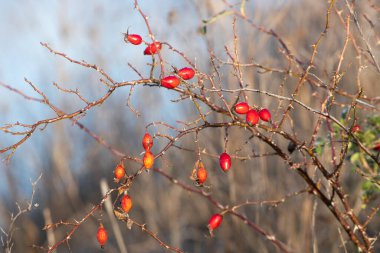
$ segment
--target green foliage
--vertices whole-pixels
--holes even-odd
[[[352,137],[348,137],[348,158],[357,173],[361,174],[365,180],[362,184],[362,196],[361,196],[363,204],[362,207],[365,208],[367,204],[380,196],[380,180],[379,167],[375,161],[367,154],[359,148],[356,142]],[[360,124],[361,130],[354,133],[355,137],[369,149],[373,153],[377,152],[372,149],[379,139],[380,131],[380,116],[367,117],[365,124]],[[342,113],[342,117],[341,121],[346,125],[350,125],[343,117],[347,117],[347,111]],[[334,127],[335,132],[341,131]]]
[[[315,146],[313,151],[319,156],[321,156],[323,152],[326,142],[321,138],[317,138],[317,140],[315,142]]]
[[[347,138],[346,140],[342,140],[343,142],[348,141],[347,145],[348,151],[347,158],[350,162],[357,173],[358,173],[365,179],[362,185],[362,196],[361,196],[363,203],[362,207],[365,208],[367,204],[380,196],[380,180],[379,167],[375,161],[367,154],[359,148],[355,139],[345,133],[338,124],[334,123],[332,125],[334,134],[343,138]],[[370,116],[364,121],[355,123],[360,125],[360,130],[352,134],[359,140],[359,141],[373,153],[377,152],[371,149],[379,142],[380,128],[380,116]],[[354,110],[349,110],[348,108],[344,108],[341,115],[340,123],[349,129],[354,124],[347,119],[354,116]],[[320,144],[315,148],[318,152],[321,148]],[[324,142],[321,139],[319,143]]]
[[[362,190],[363,192],[361,197],[363,204],[362,203],[362,208],[365,208],[367,204],[377,198],[380,193],[380,187],[379,182],[380,184],[379,176],[377,176],[377,181],[372,180],[368,180],[363,183],[362,186]]]

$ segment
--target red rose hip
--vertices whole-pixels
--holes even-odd
[[[101,247],[103,248],[108,239],[108,236],[106,231],[102,224],[99,227],[99,228],[97,232],[97,239]]]
[[[223,220],[223,216],[220,214],[214,214],[210,219],[208,225],[209,230],[211,231],[219,227]]]
[[[249,110],[249,105],[245,102],[240,102],[238,103],[234,106],[234,108],[236,113],[241,114],[246,114]]]
[[[144,55],[152,55],[157,53],[161,48],[162,47],[160,42],[155,42],[150,44],[149,44],[144,51]]]
[[[117,166],[114,171],[114,176],[116,182],[117,180],[117,182],[124,177],[125,173],[124,166],[121,164],[117,165]]]
[[[351,130],[352,133],[355,133],[361,131],[361,129],[360,125],[354,125]]]
[[[132,44],[134,45],[138,45],[141,44],[142,40],[142,37],[140,35],[136,34],[125,34],[124,40],[127,42],[127,41]]]
[[[174,76],[168,76],[164,78],[161,81],[161,85],[166,88],[170,89],[174,89],[176,87],[180,84],[180,81],[178,77]]]
[[[207,177],[207,172],[203,166],[200,166],[197,171],[197,182],[201,185],[206,181]]]
[[[252,126],[257,124],[259,120],[259,114],[256,110],[252,109],[248,111],[246,115],[246,122],[251,125],[252,125]]]
[[[192,79],[194,77],[195,73],[195,72],[192,68],[187,67],[180,69],[178,72],[178,74],[182,79],[187,80]]]
[[[228,171],[230,169],[231,165],[231,157],[226,153],[222,153],[220,156],[219,160],[220,166],[223,171]]]
[[[263,109],[259,111],[259,116],[261,120],[268,122],[271,120],[271,115],[268,109]]]
[[[142,144],[145,151],[150,150],[150,149],[153,145],[153,139],[151,135],[150,135],[147,131],[143,137],[142,142]]]
[[[154,161],[155,159],[153,154],[149,150],[145,152],[143,159],[143,163],[145,167],[147,170],[151,169],[154,163]]]
[[[132,207],[133,203],[132,204],[132,200],[129,195],[126,194],[122,197],[121,202],[121,206],[124,212],[127,213],[129,212]]]

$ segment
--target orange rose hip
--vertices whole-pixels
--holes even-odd
[[[143,163],[146,169],[151,169],[154,163],[154,155],[149,150],[145,152],[143,159]]]

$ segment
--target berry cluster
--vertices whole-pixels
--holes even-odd
[[[246,115],[246,121],[250,126],[254,126],[258,123],[260,119],[266,122],[271,122],[271,114],[268,109],[264,108],[258,111],[256,109],[252,108],[245,102],[240,102],[234,105],[234,110],[237,114]],[[220,155],[219,162],[221,169],[225,172],[229,171],[231,167],[231,159],[230,155],[225,152]],[[209,221],[208,227],[211,235],[213,230],[220,226],[223,220],[222,214],[214,214]]]
[[[147,170],[151,169],[154,163],[155,158],[153,154],[150,150],[153,145],[153,139],[151,135],[150,135],[147,131],[143,137],[142,142],[142,143],[145,153],[143,158],[143,162],[144,166]]]
[[[147,170],[151,169],[154,163],[154,156],[150,150],[153,145],[153,138],[147,131],[142,138],[142,145],[145,151],[143,159],[143,165]],[[130,211],[133,205],[132,198],[128,195],[126,190],[125,190],[120,202],[121,208],[126,215]],[[116,167],[114,171],[114,181],[117,183],[125,177],[125,170],[124,165],[121,161]],[[97,234],[97,238],[100,245],[103,248],[108,238],[107,233],[103,225],[101,224],[98,230]],[[133,37],[127,39],[133,44],[135,44],[135,38],[137,38],[132,35],[128,35]]]
[[[168,89],[173,89],[177,87],[180,83],[180,78],[183,80],[188,80],[192,79],[195,75],[195,73],[194,69],[187,67],[185,67],[175,72],[178,76],[174,75],[170,75],[163,78],[162,78],[161,82],[161,86],[162,86]],[[159,42],[155,41],[155,42],[148,44],[144,51],[144,55],[152,55],[156,54],[161,50],[162,46],[163,45]],[[143,41],[140,35],[136,34],[130,34],[126,33],[124,39],[126,43],[130,43],[134,45],[140,45]]]
[[[246,115],[246,122],[251,126],[256,125],[260,119],[266,122],[271,122],[271,115],[268,109],[264,108],[258,111],[254,108],[252,108],[245,102],[240,102],[234,105],[234,110],[237,114]],[[167,89],[174,89],[183,81],[192,79],[195,75],[195,70],[189,67],[185,67],[178,70],[176,68],[174,75],[169,75],[161,79],[160,84]],[[151,150],[153,143],[153,138],[147,131],[142,138],[142,145],[145,151],[143,162],[145,169],[150,170],[153,166],[155,158]],[[196,167],[194,170],[193,178],[199,186],[203,186],[208,176],[207,172],[202,162],[200,160],[196,162]],[[219,156],[219,165],[223,172],[229,171],[231,167],[231,156],[225,151]],[[208,223],[208,228],[212,236],[212,231],[220,226],[223,220],[223,214],[218,213],[211,216]],[[148,44],[144,51],[144,55],[153,55],[158,53],[162,48],[162,44],[156,41],[155,42]],[[127,214],[132,209],[132,198],[125,192],[120,202],[122,210]],[[143,41],[140,35],[136,34],[130,34],[126,33],[124,39],[126,43],[130,43],[134,45],[140,45]],[[117,183],[125,177],[125,171],[124,164],[120,163],[114,170],[114,179]],[[100,225],[97,235],[99,244],[103,247],[107,240],[107,234],[103,226]]]
[[[170,89],[174,89],[175,88],[180,84],[180,79],[176,76],[172,75],[164,77],[161,81],[161,85],[166,88]],[[195,71],[191,68],[187,67],[181,68],[183,69],[178,70],[177,75],[183,79],[184,80],[188,80],[192,79],[195,75]]]
[[[143,160],[144,167],[149,170],[153,166],[154,160],[154,156],[149,149],[153,146],[153,139],[149,133],[145,133],[142,140],[142,145],[145,151],[145,154]],[[132,198],[128,195],[126,191],[125,191],[122,197],[120,202],[121,208],[126,215],[130,211],[133,205]],[[104,248],[105,243],[107,242],[108,238],[107,232],[101,223],[97,233],[97,239],[101,248]],[[121,161],[116,167],[114,171],[114,181],[117,183],[125,177],[125,170],[124,165]],[[133,36],[127,39],[134,44],[135,40],[130,38],[137,38]],[[128,35],[131,36],[133,35]]]
[[[265,108],[262,109],[258,111],[254,108],[250,109],[249,105],[245,102],[238,102],[234,107],[235,112],[238,114],[245,114],[246,116],[246,122],[251,126],[255,125],[259,122],[259,118],[260,119],[266,122],[270,122],[271,120],[271,114],[269,110]]]
[[[128,213],[132,206],[132,200],[128,194],[126,193],[125,193],[122,198],[120,204],[121,202],[121,207],[125,213]],[[124,165],[125,164],[121,163],[115,168],[114,173],[114,179],[117,183],[122,179],[123,179],[125,175],[125,170]]]

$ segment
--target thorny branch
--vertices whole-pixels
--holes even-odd
[[[166,42],[161,42],[170,51],[183,58],[197,73],[197,83],[184,83],[172,90],[181,97],[174,102],[179,102],[189,99],[195,107],[200,117],[191,122],[183,122],[184,128],[180,129],[165,122],[152,122],[147,127],[160,127],[174,130],[174,136],[159,133],[154,136],[167,142],[155,156],[155,160],[164,157],[167,151],[172,148],[214,158],[219,155],[201,151],[198,141],[199,135],[206,129],[222,129],[226,128],[247,129],[251,136],[246,143],[255,138],[270,148],[271,152],[261,154],[231,155],[233,159],[248,160],[265,156],[276,156],[284,162],[286,168],[297,173],[306,185],[303,190],[289,194],[277,200],[248,201],[229,206],[223,204],[203,189],[188,185],[159,168],[152,169],[157,173],[184,190],[201,196],[217,208],[225,215],[232,215],[241,220],[256,232],[268,240],[282,252],[291,252],[288,246],[237,210],[245,206],[256,206],[269,205],[275,207],[292,197],[307,193],[318,198],[337,220],[352,243],[362,252],[374,252],[373,243],[378,237],[370,238],[367,228],[370,222],[380,210],[379,206],[373,208],[365,221],[361,220],[358,214],[354,212],[348,196],[341,184],[342,165],[347,156],[349,139],[378,166],[380,165],[379,155],[372,151],[351,131],[355,118],[351,125],[345,125],[334,114],[333,107],[338,104],[337,97],[349,98],[350,102],[338,102],[349,107],[349,113],[359,108],[378,113],[380,109],[373,103],[378,103],[380,98],[363,96],[358,77],[358,91],[352,94],[339,87],[339,83],[346,70],[342,70],[347,48],[350,43],[357,45],[350,30],[350,17],[345,22],[336,6],[336,1],[332,0],[327,7],[324,27],[312,46],[311,54],[306,64],[290,50],[285,40],[275,31],[256,24],[244,11],[245,1],[241,4],[239,11],[225,1],[230,14],[234,16],[232,24],[234,37],[233,52],[225,45],[225,52],[230,61],[223,60],[210,51],[213,74],[204,73],[182,52]],[[102,205],[105,199],[130,187],[132,183],[144,170],[141,159],[127,154],[110,145],[98,135],[78,121],[88,111],[104,103],[119,87],[131,86],[127,104],[136,115],[140,115],[130,106],[130,99],[135,88],[140,85],[147,88],[160,87],[160,80],[151,77],[145,78],[131,64],[130,66],[141,79],[124,82],[117,82],[99,66],[74,59],[61,52],[55,50],[46,43],[40,43],[53,54],[62,57],[70,62],[95,71],[101,76],[100,83],[107,87],[107,91],[98,99],[89,102],[78,90],[68,90],[54,82],[54,86],[61,92],[74,94],[85,106],[72,112],[65,112],[52,103],[47,95],[28,79],[24,80],[38,94],[38,98],[32,97],[9,85],[0,82],[1,86],[21,96],[27,100],[44,104],[54,112],[56,116],[38,121],[33,124],[15,123],[6,125],[0,128],[4,133],[23,137],[15,143],[1,149],[0,153],[10,152],[8,158],[39,129],[43,130],[47,125],[68,119],[89,135],[97,142],[122,161],[127,160],[140,164],[140,168],[125,179],[119,186],[112,189],[79,221],[72,222],[62,221],[49,225],[44,229],[52,229],[62,225],[71,227],[66,236],[56,244],[44,249],[50,253],[62,244],[67,243],[79,227],[89,219]],[[238,36],[236,31],[237,19],[242,20],[261,33],[274,38],[291,65],[297,66],[295,70],[289,68],[271,67],[254,61],[244,64],[239,56]],[[330,29],[333,10],[343,22],[346,36],[335,72],[329,81],[324,81],[313,71],[318,51]],[[249,95],[254,93],[261,94],[280,102],[288,101],[283,111],[278,110],[279,120],[270,125],[262,124],[251,126],[240,116],[234,113],[232,106],[241,99],[247,101]],[[278,74],[294,79],[297,83],[289,96],[254,88],[244,81],[243,68],[251,68],[260,70],[262,74]],[[309,144],[284,127],[296,105],[310,114],[318,116]],[[324,164],[323,159],[314,151],[316,138],[320,133],[324,122],[326,125],[331,154],[331,164]],[[300,95],[305,82],[327,93],[321,100],[321,108],[317,109],[301,100]],[[166,243],[146,226],[123,214],[115,213],[118,218],[130,226],[135,225],[159,243],[162,247],[175,252],[184,251]],[[372,48],[365,38],[353,5],[344,0],[375,67],[380,72],[379,66]],[[223,88],[223,79],[218,63],[222,66],[232,66],[234,74],[240,86],[236,89]],[[280,146],[280,141],[289,141],[295,145],[304,162],[298,162]],[[144,20],[151,40],[156,41],[148,18],[135,0],[133,4]],[[180,140],[187,135],[196,135],[197,149],[181,146]],[[340,129],[343,142],[338,160],[337,136],[333,134],[332,123]],[[0,229],[7,238],[5,242],[7,248],[12,249],[11,239],[13,232]],[[160,67],[161,71],[160,78],[165,74],[165,61],[159,51]],[[308,170],[313,165],[322,175],[318,177],[311,176]],[[13,217],[11,229],[18,216],[31,209],[32,201],[27,209],[19,209],[19,214]],[[212,122],[208,114],[220,114],[220,122]],[[233,94],[236,98],[232,102],[227,98],[226,94]],[[224,141],[226,146],[229,139],[227,134]],[[23,127],[23,131],[13,129]]]
[[[34,199],[35,199],[36,188],[38,183],[42,177],[42,173],[33,183],[31,180],[32,189],[32,193],[30,199],[29,203],[28,201],[26,208],[19,205],[21,204],[16,203],[18,209],[17,213],[12,213],[10,219],[10,224],[8,225],[8,229],[6,229],[0,226],[0,233],[2,234],[0,237],[0,241],[1,239],[2,246],[5,250],[6,253],[11,253],[14,246],[13,237],[15,232],[17,228],[16,225],[16,221],[23,215],[29,212],[31,212],[34,207],[38,207],[38,203],[36,203]]]

